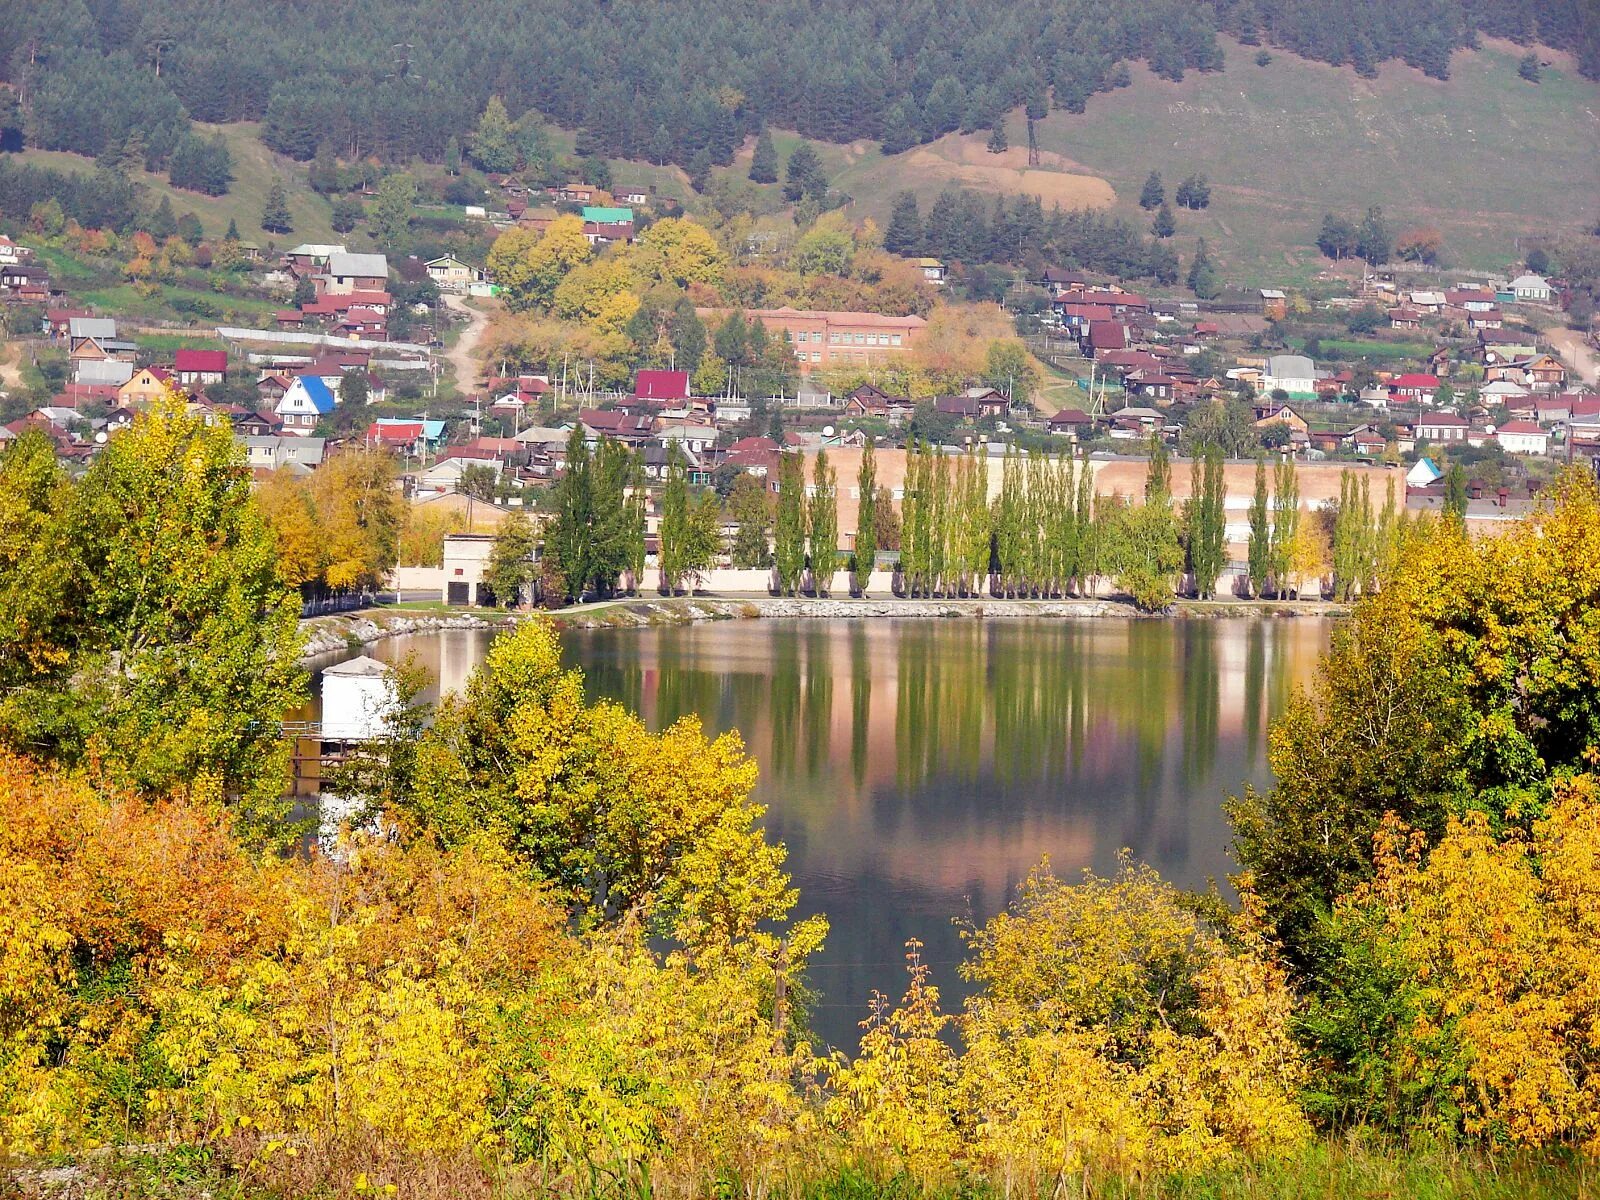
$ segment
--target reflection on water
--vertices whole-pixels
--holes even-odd
[[[1265,782],[1265,730],[1295,684],[1307,682],[1329,632],[1322,620],[948,621],[739,621],[653,629],[574,631],[564,639],[568,661],[585,669],[590,694],[617,699],[657,729],[686,714],[699,714],[709,733],[738,728],[762,770],[756,798],[768,807],[767,827],[787,844],[803,912],[826,912],[833,931],[811,977],[824,994],[814,1023],[829,1040],[851,1044],[873,986],[899,994],[904,940],[919,937],[952,1006],[963,992],[953,969],[962,949],[951,918],[998,912],[1021,877],[1046,854],[1063,875],[1087,867],[1109,872],[1123,846],[1182,886],[1199,887],[1231,870],[1221,799],[1247,781]],[[412,653],[448,688],[459,687],[488,644],[484,632],[448,631],[381,643],[370,652],[388,660]]]

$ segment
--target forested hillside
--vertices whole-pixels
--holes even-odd
[[[1488,33],[1572,50],[1586,75],[1600,75],[1600,37],[1589,0],[1214,0],[1016,0],[999,6],[982,0],[779,0],[755,5],[723,0],[679,0],[674,3],[494,0],[469,5],[370,0],[334,5],[248,3],[244,0],[5,0],[0,5],[0,71],[17,90],[0,101],[0,138],[95,155],[132,146],[151,169],[177,167],[212,188],[227,169],[186,129],[183,116],[210,122],[262,119],[269,147],[307,161],[325,144],[341,157],[442,160],[452,139],[466,139],[491,96],[502,96],[513,117],[530,110],[580,133],[579,153],[702,166],[728,162],[746,136],[769,124],[832,142],[877,138],[890,153],[952,131],[994,128],[1008,109],[1082,111],[1089,96],[1127,81],[1126,63],[1141,61],[1167,80],[1223,66],[1219,31],[1369,73],[1396,57],[1438,78],[1448,75],[1451,51]]]

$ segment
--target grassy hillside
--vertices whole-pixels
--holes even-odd
[[[269,240],[281,245],[305,241],[324,242],[336,239],[331,229],[331,203],[311,190],[306,181],[306,166],[273,153],[260,142],[255,124],[200,125],[205,133],[221,132],[234,156],[234,181],[227,196],[214,197],[172,188],[164,176],[135,171],[134,179],[156,199],[165,194],[170,196],[175,213],[193,212],[199,217],[208,235],[220,236],[234,220],[243,239],[265,245]],[[275,180],[284,182],[295,227],[290,235],[264,233],[260,221],[267,193]],[[79,155],[29,149],[17,157],[61,170],[85,173],[92,171],[92,163]]]
[[[1516,48],[1494,44],[1453,57],[1451,80],[1442,82],[1391,62],[1370,82],[1349,71],[1276,53],[1265,68],[1254,64],[1254,50],[1229,45],[1226,70],[1170,83],[1136,66],[1131,87],[1091,98],[1085,114],[1052,113],[1039,127],[1046,171],[1025,173],[1026,123],[1015,113],[1007,128],[1012,150],[1002,157],[986,154],[983,136],[952,136],[892,158],[861,151],[837,180],[865,213],[882,220],[896,191],[908,188],[929,199],[949,181],[992,190],[1078,193],[1144,219],[1135,202],[1147,172],[1160,169],[1169,191],[1190,171],[1206,173],[1213,187],[1212,206],[1202,213],[1179,212],[1179,250],[1187,256],[1196,235],[1207,236],[1233,282],[1307,281],[1324,266],[1313,245],[1321,216],[1329,208],[1356,216],[1370,203],[1382,204],[1396,229],[1429,224],[1441,229],[1451,261],[1464,267],[1503,267],[1514,252],[1516,235],[1567,231],[1595,218],[1600,176],[1600,87],[1578,76],[1560,55],[1538,85],[1518,78]]]

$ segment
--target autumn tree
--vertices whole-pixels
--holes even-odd
[[[333,591],[376,588],[396,563],[404,502],[396,484],[394,460],[386,453],[378,450],[352,450],[330,458],[312,477],[312,489],[322,536],[326,563],[322,581]]]
[[[810,554],[816,594],[820,596],[830,595],[838,557],[838,522],[836,474],[828,463],[825,449],[819,449],[814,466],[814,484],[807,510]]]
[[[284,761],[278,723],[302,695],[304,676],[298,664],[297,598],[278,570],[274,540],[251,496],[250,476],[229,430],[185,413],[175,401],[159,405],[110,439],[78,482],[67,482],[41,438],[20,438],[0,460],[0,738],[7,744],[78,767],[94,763],[110,776],[156,793],[174,790],[234,801],[251,836],[268,836],[278,816]]]
[[[570,213],[557,217],[541,235],[519,226],[499,234],[490,250],[487,262],[488,270],[503,290],[508,306],[515,311],[549,307],[560,284],[573,269],[589,261],[593,249],[584,235],[582,219]]]

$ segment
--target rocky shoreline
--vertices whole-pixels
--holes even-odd
[[[739,619],[1079,619],[1102,618],[1143,619],[1253,619],[1337,616],[1349,611],[1346,606],[1321,602],[1180,602],[1165,614],[1141,614],[1124,601],[1107,599],[1057,600],[938,599],[769,597],[639,597],[550,612],[558,627],[575,629],[632,628]],[[307,637],[303,658],[357,649],[388,637],[453,629],[495,629],[517,622],[519,614],[413,614],[370,609],[363,613],[313,618],[301,622]]]

